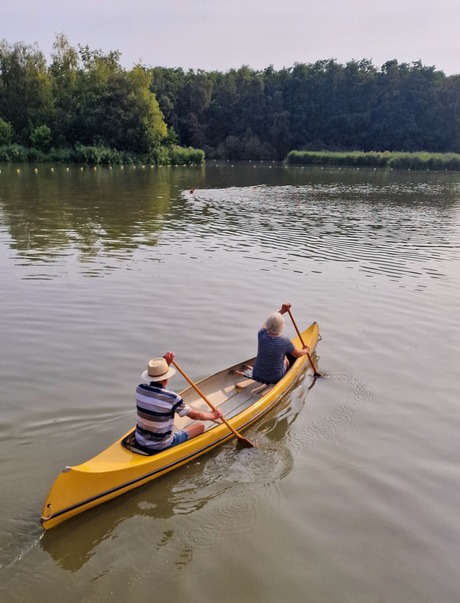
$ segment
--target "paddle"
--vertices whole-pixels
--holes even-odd
[[[188,382],[193,388],[214,411],[217,410],[216,408],[205,395],[198,387],[187,375],[177,363],[177,362],[173,360],[172,363],[181,374]],[[222,420],[238,439],[244,446],[251,447],[255,447],[255,445],[236,431],[229,423],[224,417],[221,417]]]
[[[300,340],[303,348],[305,348],[305,344],[304,343],[300,332],[294,319],[290,309],[288,307],[288,312],[295,329]],[[321,375],[317,370],[315,366],[309,353],[308,351],[307,353],[308,359],[314,372],[314,376],[317,377],[321,377]]]

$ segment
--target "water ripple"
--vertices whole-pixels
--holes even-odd
[[[455,232],[456,228],[454,218],[442,202],[442,186],[436,187],[390,185],[385,189],[368,185],[348,187],[344,186],[325,185],[296,187],[289,186],[216,189],[201,191],[199,197],[189,203],[190,225],[185,225],[184,238],[193,237],[196,245],[208,250],[245,253],[248,258],[271,265],[274,270],[286,261],[291,271],[308,272],[319,262],[346,262],[371,276],[383,275],[393,280],[408,278],[446,278],[445,274],[433,265],[434,261],[458,259],[459,248]],[[402,199],[405,204],[396,212],[394,205]],[[203,221],[203,212],[212,210],[212,222],[207,212]],[[381,202],[385,198],[388,205]]]

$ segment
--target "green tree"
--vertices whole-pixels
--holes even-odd
[[[4,40],[0,44],[0,117],[11,124],[16,142],[24,145],[28,144],[32,130],[36,125],[49,123],[52,117],[53,101],[51,79],[48,72],[44,55],[36,46],[29,46],[22,43],[18,43],[12,46]]]
[[[11,124],[0,118],[0,146],[10,144],[13,140],[13,129]]]
[[[49,70],[52,80],[52,86],[54,98],[54,105],[53,136],[56,146],[60,147],[73,146],[75,139],[77,112],[77,104],[78,88],[80,84],[80,60],[77,50],[71,46],[64,34],[58,34],[53,45],[52,61]]]
[[[47,125],[43,125],[34,129],[31,135],[31,143],[34,148],[44,152],[50,151],[52,138],[51,130]]]

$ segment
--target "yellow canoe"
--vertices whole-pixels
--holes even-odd
[[[131,445],[134,428],[101,453],[80,465],[67,467],[61,472],[50,489],[42,510],[41,523],[45,529],[51,528],[74,516],[148,482],[192,460],[234,437],[231,431],[225,423],[207,422],[202,434],[172,448],[149,455],[135,452]],[[274,385],[264,385],[244,376],[247,366],[252,366],[254,359],[247,360],[217,373],[198,382],[199,388],[213,405],[219,407],[229,424],[240,433],[274,407],[298,379],[303,371],[310,366],[308,357],[304,356],[298,359],[282,379]],[[209,410],[208,406],[193,388],[189,387],[180,394],[188,404],[201,410]],[[302,333],[302,340],[313,352],[320,338],[318,323],[314,323]],[[192,421],[186,417],[181,418],[176,415],[175,428],[181,429]],[[293,338],[295,347],[301,348],[300,338]]]

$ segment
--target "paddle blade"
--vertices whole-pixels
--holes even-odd
[[[237,439],[238,439],[238,442],[241,446],[246,447],[255,448],[256,446],[251,441],[244,437],[240,435],[239,435]]]

